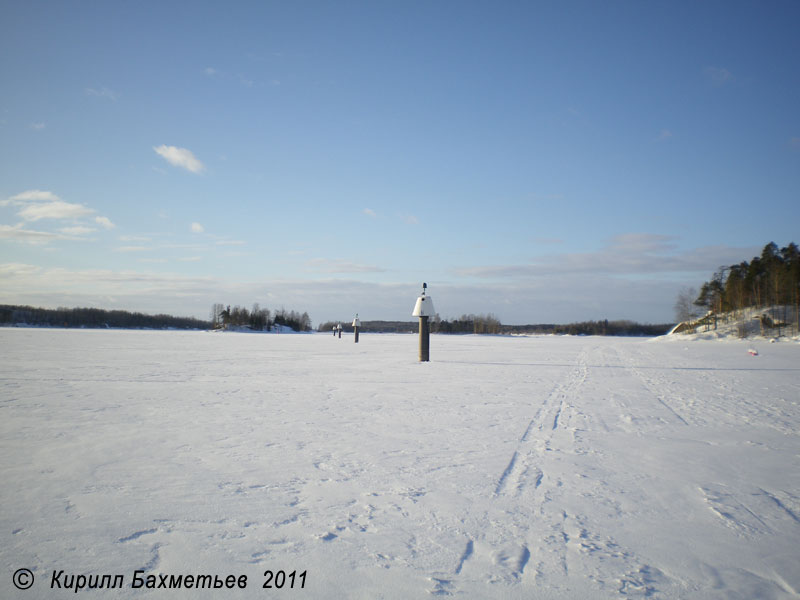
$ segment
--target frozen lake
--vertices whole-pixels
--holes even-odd
[[[124,588],[93,596],[128,598],[260,597],[402,599],[449,595],[471,598],[798,598],[800,584],[800,343],[638,340],[621,338],[431,336],[431,363],[418,363],[416,335],[361,335],[360,343],[327,335],[270,335],[188,332],[0,329],[0,411],[2,489],[0,597],[31,599],[75,596],[73,589],[50,589],[54,572],[62,588],[71,575],[124,574]],[[146,574],[247,576],[247,589],[197,590],[131,589],[135,570]],[[296,573],[294,590],[262,589],[266,570]],[[31,590],[16,591],[11,574],[28,567],[36,578]]]

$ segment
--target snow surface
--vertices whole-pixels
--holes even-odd
[[[0,597],[30,599],[75,596],[72,590],[50,590],[51,574],[124,574],[125,588],[86,595],[125,598],[423,598],[439,594],[473,598],[797,598],[800,588],[800,344],[749,340],[726,343],[663,338],[655,340],[585,337],[432,336],[430,363],[418,363],[416,335],[361,335],[359,345],[348,335],[276,336],[188,332],[0,329],[0,401],[2,453]],[[247,590],[148,590],[129,587],[136,569],[152,574],[247,575]],[[265,570],[307,571],[305,589],[261,590]],[[16,591],[10,576],[22,567],[32,569],[37,579],[29,591]]]

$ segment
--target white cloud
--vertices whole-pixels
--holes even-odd
[[[414,215],[401,215],[402,220],[407,224],[412,225],[418,225],[419,223],[419,219]]]
[[[191,231],[195,233],[203,233],[205,230],[203,226],[199,223],[195,222],[193,222],[190,227]]]
[[[96,212],[92,209],[80,204],[65,202],[54,193],[37,189],[22,192],[0,202],[0,206],[16,206],[21,208],[16,214],[25,221],[32,222],[49,219],[56,220],[72,220],[77,222],[71,226],[59,228],[58,232],[51,232],[26,229],[23,224],[13,226],[3,225],[0,234],[0,239],[12,240],[38,244],[43,244],[57,240],[74,240],[85,239],[80,237],[97,229],[79,221],[83,218],[89,216]],[[97,217],[95,222],[105,225],[110,222],[104,217]]]
[[[34,122],[32,123],[31,124],[31,128],[36,131],[40,131],[45,129],[47,125],[43,122]]]
[[[217,74],[218,74],[218,70],[212,67],[207,67],[204,69],[204,73],[209,76],[213,76]]]
[[[0,278],[4,278],[23,277],[33,275],[41,271],[41,268],[37,266],[21,263],[5,263],[0,265]]]
[[[104,228],[109,230],[115,228],[115,224],[108,218],[103,216],[99,216],[94,218],[95,222]]]
[[[135,271],[116,271],[96,269],[76,270],[57,268],[43,268],[36,266],[17,263],[0,264],[0,290],[3,290],[2,297],[8,297],[10,292],[29,294],[34,297],[46,294],[52,297],[63,296],[76,292],[83,297],[139,295],[150,289],[155,294],[174,294],[180,296],[198,289],[207,292],[213,290],[213,280],[206,278],[189,278],[174,274],[157,274]],[[179,310],[175,314],[186,314]]]
[[[104,86],[102,86],[98,88],[86,88],[85,92],[89,96],[104,98],[114,101],[118,100],[119,94]]]
[[[364,214],[373,218],[375,218],[377,215],[375,211],[369,208],[366,208],[362,210],[363,214]]]
[[[21,224],[16,226],[0,225],[0,240],[8,240],[32,244],[44,244],[57,239],[64,239],[63,235],[47,232],[24,229]]]
[[[94,232],[96,229],[91,227],[81,226],[75,226],[71,227],[63,227],[58,230],[66,235],[75,236],[79,236]]]
[[[190,150],[173,146],[162,145],[153,148],[155,152],[164,158],[169,163],[174,166],[183,168],[193,173],[201,173],[205,168],[202,162],[198,160]]]
[[[95,211],[82,205],[65,202],[61,200],[54,201],[28,204],[18,212],[19,216],[28,221],[37,221],[43,219],[75,219],[93,214]]]
[[[27,221],[38,221],[44,219],[78,219],[92,215],[97,211],[80,204],[65,202],[55,194],[49,191],[35,189],[20,193],[0,203],[0,206],[14,205],[22,207],[16,214]],[[105,217],[96,217],[94,222],[106,228],[113,228],[111,221]]]
[[[127,253],[133,253],[151,251],[152,249],[151,247],[143,246],[123,246],[115,248],[114,252]]]
[[[49,191],[35,190],[29,190],[8,198],[13,203],[20,203],[32,201],[57,201],[61,199],[58,196]]]

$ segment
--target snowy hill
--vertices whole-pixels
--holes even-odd
[[[800,336],[793,307],[776,306],[765,308],[748,308],[743,310],[715,315],[709,313],[696,321],[679,323],[664,337],[683,340],[733,340],[756,339],[775,341],[789,341],[800,342]]]

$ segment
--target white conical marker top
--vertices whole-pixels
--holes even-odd
[[[417,300],[411,316],[418,317],[426,316],[429,317],[433,317],[435,313],[431,297],[422,294]]]

